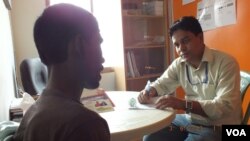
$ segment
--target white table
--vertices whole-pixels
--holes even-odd
[[[110,129],[111,135],[111,141],[129,141],[136,138],[142,137],[142,136],[159,130],[165,127],[170,124],[175,117],[175,112],[172,110],[161,110],[155,109],[145,110],[133,110],[129,109],[129,99],[133,97],[137,99],[139,92],[125,91],[107,91],[108,96],[111,98],[115,105],[115,110],[110,112],[100,113],[100,114],[108,123]]]

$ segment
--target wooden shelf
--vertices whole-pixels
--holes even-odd
[[[151,19],[164,18],[164,16],[163,15],[159,16],[155,15],[123,15],[123,18],[128,18],[138,20],[144,19],[142,20]]]
[[[163,73],[158,73],[154,74],[145,74],[145,75],[132,78],[127,78],[127,81],[131,81],[141,79],[148,79],[156,77],[158,77]]]
[[[149,48],[162,48],[166,46],[163,44],[147,44],[145,45],[137,45],[125,46],[124,50],[125,49],[136,49]]]
[[[161,0],[162,4],[158,7],[153,7],[157,11],[162,11],[162,13],[153,13],[151,8],[149,11],[144,12],[150,14],[142,14],[142,6],[145,6],[145,2],[148,4],[149,1],[145,0],[122,0],[122,8],[127,8],[122,10],[123,36],[124,50],[125,72],[126,90],[136,91],[140,91],[144,88],[147,81],[149,80],[153,81],[159,77],[165,70],[168,63],[167,59],[168,43],[167,41],[168,37],[167,29],[166,4],[166,0]],[[149,4],[159,3],[159,0],[151,1]],[[150,8],[153,6],[150,4]],[[149,7],[145,8],[148,9]]]

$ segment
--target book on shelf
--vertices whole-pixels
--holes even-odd
[[[91,90],[84,89],[81,99],[81,103],[87,108],[98,113],[108,112],[110,111],[114,111],[114,104],[107,94],[103,89],[97,88],[99,89]]]
[[[129,76],[134,77],[135,77],[135,75],[132,64],[131,56],[129,50],[126,54],[127,62],[128,64]]]
[[[128,65],[128,69],[130,73],[129,73],[131,77],[136,77],[140,76],[139,70],[138,69],[138,65],[137,67],[135,56],[133,51],[127,51],[127,52],[126,56]]]
[[[137,67],[135,56],[133,51],[131,51],[131,56],[133,69],[136,77],[140,76],[139,70],[138,69],[138,65]]]

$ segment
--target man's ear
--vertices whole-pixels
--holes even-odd
[[[204,38],[203,33],[199,33],[198,36],[203,42],[204,40]]]
[[[85,45],[85,41],[82,36],[78,34],[79,35],[76,35],[72,41],[72,49],[73,47],[75,51],[79,53],[80,52],[82,52],[82,48],[83,49]]]

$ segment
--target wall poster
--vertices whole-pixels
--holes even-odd
[[[213,29],[217,27],[225,26],[227,25],[236,24],[236,0],[202,0],[204,1],[200,1],[197,6],[197,17],[199,20],[204,31]]]

